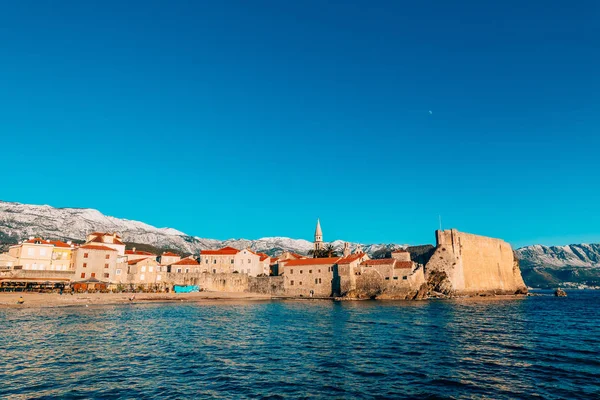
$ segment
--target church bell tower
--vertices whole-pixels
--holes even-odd
[[[319,251],[323,249],[323,243],[322,232],[320,224],[320,220],[318,218],[314,237],[314,248],[315,252]]]

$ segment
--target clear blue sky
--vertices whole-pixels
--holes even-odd
[[[0,117],[3,170],[0,200],[66,207],[91,207],[111,215],[179,229],[189,234],[213,238],[283,236],[312,239],[316,217],[321,217],[325,240],[341,239],[364,242],[432,243],[441,213],[444,227],[503,238],[516,245],[600,241],[600,3],[596,1],[407,2],[155,1],[4,1],[0,6]]]

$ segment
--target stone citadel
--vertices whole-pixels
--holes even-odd
[[[159,255],[127,248],[117,233],[94,232],[89,234],[83,244],[31,238],[11,247],[2,257],[4,267],[0,267],[0,289],[5,290],[15,289],[56,288],[78,291],[171,291],[176,286],[192,285],[208,291],[247,292],[286,297],[410,299],[447,296],[502,294],[524,294],[526,290],[516,258],[510,245],[502,240],[460,232],[454,229],[436,231],[436,246],[426,253],[416,252],[411,247],[394,251],[388,257],[372,259],[358,247],[352,252],[347,242],[342,254],[338,254],[324,242],[320,221],[318,219],[314,235],[314,247],[308,256],[285,251],[276,258],[247,249],[225,248],[201,251],[199,256],[184,257],[167,251]]]

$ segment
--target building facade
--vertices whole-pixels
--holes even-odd
[[[102,245],[90,245],[86,244],[79,247],[74,251],[73,261],[75,273],[74,280],[77,281],[87,280],[93,278],[103,282],[109,283],[118,281],[117,270],[118,251],[116,249]],[[119,275],[123,273],[121,269]]]

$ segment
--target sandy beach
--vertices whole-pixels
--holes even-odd
[[[27,308],[58,307],[84,305],[102,305],[136,303],[169,302],[193,302],[223,300],[228,301],[234,300],[253,301],[267,300],[271,299],[271,295],[266,295],[251,293],[229,292],[205,292],[180,294],[172,293],[136,293],[133,301],[130,300],[134,293],[102,293],[76,294],[72,295],[68,294],[44,293],[30,293],[12,292],[10,293],[0,293],[0,308]],[[18,300],[23,295],[24,303],[18,305]]]

